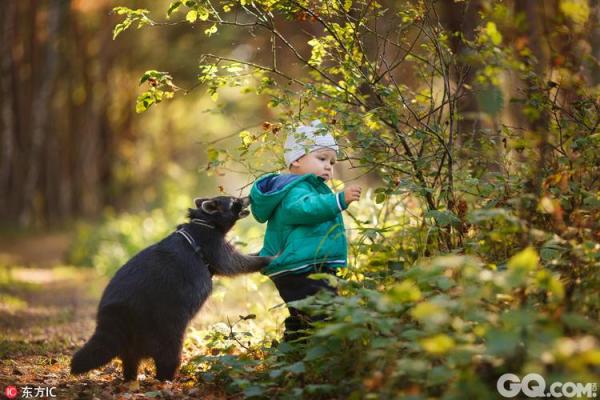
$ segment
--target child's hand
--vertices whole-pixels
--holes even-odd
[[[349,185],[351,186],[347,186],[344,190],[344,200],[348,206],[351,202],[359,200],[360,198],[361,193],[362,189],[360,186],[356,185]]]

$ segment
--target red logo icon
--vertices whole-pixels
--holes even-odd
[[[16,397],[18,393],[18,389],[14,386],[7,386],[5,389],[5,395],[8,399],[12,399]]]

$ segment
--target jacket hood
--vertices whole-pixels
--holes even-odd
[[[291,188],[300,182],[307,180],[319,179],[315,175],[311,174],[302,175],[292,174],[278,174],[274,173],[263,176],[254,183],[250,193],[251,205],[251,210],[253,215],[258,222],[264,223],[270,218],[276,208]]]

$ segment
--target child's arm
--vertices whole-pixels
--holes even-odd
[[[282,209],[285,220],[288,224],[299,225],[308,225],[321,223],[333,218],[348,207],[346,194],[344,192],[325,194],[318,194],[301,185],[298,185],[290,190],[286,197],[282,202]]]

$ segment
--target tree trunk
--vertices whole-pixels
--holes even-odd
[[[3,194],[1,197],[2,203],[0,214],[6,214],[8,217],[8,212],[14,206],[10,200],[13,168],[13,162],[15,158],[15,143],[14,139],[16,132],[16,125],[15,116],[16,112],[14,95],[14,72],[13,63],[12,44],[14,40],[16,13],[16,3],[12,1],[2,3],[1,8],[3,12],[1,37],[0,44],[0,52],[3,56],[0,60],[0,69],[2,78],[0,81],[2,128],[1,137],[2,149],[0,155],[0,189]]]
[[[47,131],[50,114],[50,99],[54,86],[57,74],[59,56],[58,47],[59,31],[69,6],[69,0],[55,0],[50,2],[48,13],[48,25],[46,54],[43,68],[42,81],[38,93],[33,97],[32,104],[33,113],[32,117],[31,140],[27,173],[25,177],[23,191],[25,206],[22,211],[20,218],[21,225],[26,226],[30,225],[36,211],[36,193],[38,188],[40,169],[42,162],[42,147]]]
[[[543,4],[536,0],[527,0],[525,3],[525,8],[528,24],[528,32],[530,47],[536,59],[534,70],[539,82],[545,84],[546,80],[545,77],[549,61],[549,57],[547,45],[542,26],[542,18],[545,18]],[[532,122],[532,128],[539,140],[538,148],[539,156],[537,168],[533,176],[533,188],[535,194],[539,194],[541,190],[541,185],[543,180],[547,162],[549,145],[548,142],[548,113],[542,112],[539,117]],[[530,92],[544,89],[536,86],[536,82],[530,82]]]
[[[592,9],[590,18],[592,26],[589,39],[592,49],[592,60],[590,63],[590,69],[591,85],[600,85],[600,0],[593,0],[591,5]]]

